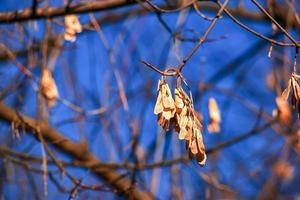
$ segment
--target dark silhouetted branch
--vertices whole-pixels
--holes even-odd
[[[98,158],[89,151],[86,143],[76,143],[72,141],[65,137],[48,124],[44,122],[40,122],[40,132],[45,140],[49,143],[54,145],[57,149],[64,153],[69,155],[75,159],[82,163],[86,166],[92,166],[97,163],[102,163]],[[22,123],[26,131],[34,133],[36,128],[36,120],[32,118],[25,115],[19,113],[13,109],[7,106],[2,102],[0,102],[0,118],[10,123],[18,121],[18,122]],[[108,184],[114,188],[121,194],[127,196],[127,191],[130,186],[130,181],[124,178],[119,179],[120,175],[119,174],[108,169],[100,168],[91,168],[91,170]],[[151,195],[136,189],[133,191],[134,199],[152,199]]]
[[[105,1],[99,1],[83,3],[67,6],[69,7],[60,7],[36,8],[35,11],[31,8],[28,8],[23,10],[15,11],[0,13],[0,24],[3,23],[10,23],[19,22],[37,19],[53,18],[54,17],[63,16],[69,14],[73,14],[86,13],[90,12],[108,10],[110,9],[122,7],[136,3],[135,1],[131,0],[107,0]]]

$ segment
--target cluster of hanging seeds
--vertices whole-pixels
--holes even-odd
[[[154,110],[154,112],[157,116],[158,114],[158,123],[164,130],[168,130],[170,124],[170,120],[173,119],[174,116],[176,111],[175,104],[174,99],[173,101],[172,95],[170,89],[168,85],[165,81],[165,79],[161,79],[160,81],[159,79],[157,90],[157,99],[156,104]]]
[[[298,77],[299,79],[299,76],[293,73],[289,81],[288,86],[283,92],[282,95],[283,99],[287,101],[290,95],[291,97],[291,102],[293,109],[296,109],[298,114],[298,118],[300,118],[300,88],[299,84],[297,80]]]
[[[158,117],[158,123],[164,130],[168,130],[171,125],[175,126],[175,130],[179,133],[179,140],[186,140],[186,148],[188,149],[190,157],[195,157],[198,163],[202,166],[205,164],[206,159],[205,148],[203,142],[201,130],[201,124],[199,120],[196,115],[193,104],[192,100],[192,96],[188,96],[181,86],[181,78],[178,78],[177,84],[174,92],[175,96],[175,102],[172,96],[170,89],[163,76],[162,79],[158,81],[157,96],[157,100],[155,105],[154,112]]]

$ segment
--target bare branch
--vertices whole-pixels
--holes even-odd
[[[42,135],[47,142],[53,143],[56,148],[62,152],[66,154],[70,155],[76,159],[86,164],[86,166],[90,166],[96,163],[102,163],[98,158],[89,151],[86,143],[76,143],[63,136],[47,123],[41,121],[40,126],[40,131]],[[120,175],[115,172],[106,169],[96,168],[92,168],[93,172],[122,194],[127,196],[127,190],[130,186],[130,181],[124,178],[120,180],[115,181]],[[36,129],[36,120],[22,114],[18,114],[13,108],[7,107],[4,103],[0,102],[0,118],[10,123],[20,118],[17,116],[20,115],[24,121],[25,129],[30,132]],[[137,199],[153,199],[150,195],[144,192],[135,189],[133,192],[134,197]]]

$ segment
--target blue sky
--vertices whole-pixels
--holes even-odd
[[[86,138],[93,153],[103,160],[109,162],[121,162],[126,158],[132,161],[130,143],[132,138],[130,124],[136,120],[140,123],[139,141],[141,147],[148,156],[147,162],[151,163],[159,158],[167,160],[181,156],[185,154],[184,142],[178,142],[176,134],[172,131],[163,134],[156,122],[156,117],[153,113],[156,95],[156,85],[160,75],[143,65],[139,60],[144,60],[163,70],[167,66],[176,66],[195,44],[175,41],[161,24],[155,14],[129,17],[117,22],[100,24],[104,34],[112,48],[116,61],[116,70],[120,73],[129,107],[128,111],[124,110],[119,96],[117,83],[113,72],[114,68],[109,61],[109,55],[97,33],[86,29],[78,35],[75,43],[65,42],[54,66],[53,73],[61,98],[80,106],[87,111],[102,107],[108,108],[108,112],[102,115],[86,117],[81,122],[60,124],[65,120],[79,115],[60,102],[48,111],[49,122],[67,137],[76,141]],[[243,105],[245,103],[255,109],[263,111],[270,115],[275,107],[275,93],[268,88],[265,77],[272,72],[272,61],[268,56],[269,44],[247,32],[227,18],[222,17],[207,38],[214,41],[204,43],[186,65],[182,73],[190,85],[194,97],[195,109],[203,114],[204,119],[203,136],[206,148],[210,148],[219,143],[226,141],[250,130],[256,125],[263,124],[264,120],[258,120],[256,115]],[[206,166],[202,168],[194,162],[189,165],[178,165],[178,179],[182,180],[185,199],[203,198],[209,186],[198,173],[210,174],[215,171],[220,182],[227,185],[242,197],[251,198],[259,193],[263,184],[270,176],[270,165],[265,163],[265,156],[276,161],[276,154],[285,143],[284,138],[268,128],[261,133],[223,150],[216,155],[209,156]],[[7,45],[14,50],[26,48],[33,40],[40,41],[44,38],[45,20],[39,20],[31,23],[24,21],[21,25],[29,36],[22,38],[20,33],[16,33],[17,24],[0,25],[0,30],[7,30],[0,38]],[[195,36],[189,30],[197,32],[196,38],[202,36],[210,23],[197,16],[193,11],[176,13],[163,14],[162,17],[174,31],[184,31],[184,34]],[[30,116],[36,116],[36,97],[31,82],[26,80],[21,87],[4,99],[9,106],[19,104],[19,110]],[[139,172],[139,184],[149,187],[153,174],[157,173],[160,181],[155,194],[159,200],[169,198],[171,168],[167,167],[160,170]],[[9,135],[9,125],[1,124],[0,129],[4,134],[0,135],[16,151],[26,151],[33,155],[41,155],[41,145],[30,136],[23,135],[20,141],[12,139]],[[209,134],[205,128],[209,121],[207,102],[210,97],[214,97],[218,101],[221,111],[222,121],[220,134]],[[18,72],[18,68],[11,62],[2,61],[0,69],[0,89],[5,87]],[[26,8],[30,6],[31,1],[1,1],[1,12]],[[80,178],[84,177],[84,183],[100,183],[89,170],[70,168],[71,173]],[[262,34],[269,35],[272,31],[270,22],[243,21]],[[14,199],[19,194],[15,180],[3,188],[4,199]],[[208,82],[221,70],[241,55],[246,55],[245,59],[233,64],[217,81]],[[53,184],[49,184],[49,194],[47,199],[67,198],[69,193],[60,193]],[[52,37],[63,33],[63,18],[58,16],[52,24],[53,31]],[[81,197],[97,198],[101,196],[113,198],[107,193],[85,191]],[[38,62],[29,69],[36,77],[40,77],[40,65],[41,53],[37,54]],[[214,84],[213,90],[199,91],[199,83]],[[115,12],[121,12],[129,8],[124,8],[107,12],[95,13],[96,18]],[[88,14],[81,14],[78,18],[83,25],[90,20]],[[20,57],[17,61],[26,65],[30,61],[25,57]],[[34,175],[36,182],[41,186],[41,175]],[[233,91],[238,98],[225,94],[224,91]],[[70,182],[62,178],[62,183],[71,188]],[[69,157],[55,151],[63,159],[69,160]],[[251,10],[255,8],[248,2],[244,5]],[[282,191],[297,191],[297,190],[283,187]],[[260,42],[258,49],[247,51]],[[15,172],[17,177],[24,177],[21,172]],[[180,20],[184,20],[184,25],[179,29]],[[174,79],[168,79],[171,86],[175,83]],[[257,170],[258,175],[251,177],[249,176]],[[53,1],[53,5],[61,5],[61,2]],[[16,34],[8,38],[10,31]],[[26,198],[32,198],[29,193],[26,193]],[[27,79],[23,75],[18,81]],[[212,17],[214,13],[206,13]],[[54,166],[49,169],[57,170]],[[24,98],[18,99],[18,95]],[[288,52],[287,56],[293,55]],[[298,169],[295,174],[299,175]]]

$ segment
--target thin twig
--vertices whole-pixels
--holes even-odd
[[[241,27],[248,31],[249,32],[262,39],[265,40],[270,43],[275,45],[280,46],[293,47],[296,45],[293,43],[288,43],[280,42],[265,36],[252,29],[241,22],[235,17],[234,17],[228,9],[224,9],[224,13],[225,13],[237,24]],[[220,7],[222,4],[218,0],[217,3]]]
[[[241,141],[249,137],[259,133],[265,129],[269,128],[272,125],[277,121],[277,119],[273,119],[260,126],[253,129],[246,133],[236,137],[230,140],[220,144],[216,146],[206,150],[206,154],[210,154],[219,151],[221,149],[228,147]]]
[[[282,27],[267,11],[256,1],[258,0],[250,0],[266,15],[272,22],[273,23],[289,38],[294,44],[297,48],[298,47],[300,46],[298,42]]]
[[[226,0],[222,6],[219,10],[215,18],[211,23],[202,38],[200,38],[198,42],[192,49],[188,54],[182,61],[178,66],[177,68],[179,72],[181,72],[183,68],[186,63],[193,55],[198,49],[205,40],[210,32],[212,30],[216,23],[219,19],[225,8],[228,2],[228,0]]]

